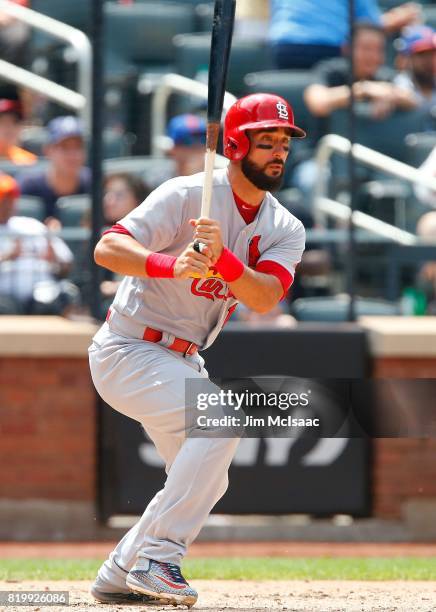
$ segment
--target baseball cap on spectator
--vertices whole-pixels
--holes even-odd
[[[20,190],[17,182],[10,176],[6,174],[0,174],[0,198],[8,197],[18,198],[20,195]]]
[[[404,29],[401,37],[395,41],[395,46],[398,52],[405,55],[411,55],[418,53],[432,50],[436,50],[436,33],[434,29],[428,26],[424,26],[412,26]]]
[[[15,113],[20,120],[23,116],[23,111],[21,101],[16,99],[2,98],[0,96],[0,114],[5,113]]]
[[[199,145],[204,145],[206,141],[206,128],[207,128],[205,120],[192,114],[185,114],[176,116],[170,120],[167,130],[167,134],[172,141],[174,145],[190,146]]]
[[[63,140],[68,138],[77,137],[83,139],[84,137],[82,125],[80,120],[73,116],[61,116],[63,117],[58,117],[50,121],[47,126],[48,140],[49,145],[57,144]]]

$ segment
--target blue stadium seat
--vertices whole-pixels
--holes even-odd
[[[33,196],[21,195],[16,205],[15,214],[19,216],[31,217],[43,222],[45,215],[45,206],[43,200],[39,197]]]
[[[107,51],[115,55],[130,64],[145,68],[147,63],[166,64],[173,62],[175,50],[172,44],[173,37],[182,33],[195,31],[195,11],[193,5],[158,3],[154,2],[129,5],[124,6],[110,3],[105,4],[104,9],[106,24],[106,35]]]
[[[309,111],[305,103],[303,94],[305,89],[313,80],[313,73],[310,71],[296,70],[275,70],[247,74],[244,80],[246,94],[261,92],[274,93],[283,97],[293,106],[296,124],[304,129],[308,135],[306,143],[313,142],[311,135],[314,131],[315,120]]]
[[[423,111],[417,110],[415,111],[398,111],[382,121],[373,119],[369,114],[362,113],[356,117],[356,132],[355,141],[361,144],[401,161],[406,161],[407,155],[406,136],[411,133],[424,131],[428,121],[428,115]],[[347,112],[341,110],[332,114],[330,118],[330,132],[348,137],[348,119]]]
[[[291,304],[292,313],[298,321],[347,322],[349,303],[349,298],[345,294],[331,297],[321,297],[301,298],[296,300]],[[397,303],[384,300],[359,297],[356,300],[356,312],[357,316],[395,316],[400,314],[400,309]]]
[[[81,30],[88,32],[91,24],[91,18],[92,2],[89,0],[31,0],[31,8],[36,11]]]
[[[154,188],[170,178],[174,176],[175,170],[174,162],[168,158],[162,158],[147,156],[135,156],[120,158],[108,159],[104,161],[104,171],[106,175],[116,172],[128,172],[140,176],[150,188]]]
[[[91,209],[91,200],[89,195],[85,194],[83,195],[65,196],[58,199],[57,202],[57,206],[59,213],[59,219],[64,227],[80,227],[83,223]]]
[[[424,4],[422,7],[424,18],[425,25],[431,26],[432,28],[436,29],[436,6],[433,2],[430,4]]]
[[[272,67],[272,63],[268,46],[263,42],[255,40],[247,40],[235,37],[233,41],[228,73],[227,90],[237,96],[241,95],[245,89],[244,78],[246,74],[254,70],[266,70]],[[177,72],[190,78],[194,78],[202,72],[207,72],[210,52],[210,34],[188,34],[176,36],[174,42],[176,57],[176,66]]]
[[[406,163],[415,167],[419,167],[426,159],[436,145],[436,131],[432,132],[411,133],[407,135],[405,139],[406,151]]]

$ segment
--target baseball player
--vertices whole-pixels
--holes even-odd
[[[280,205],[270,192],[280,187],[292,137],[304,138],[305,132],[295,125],[292,108],[283,98],[268,94],[253,94],[238,101],[228,110],[224,126],[224,153],[230,161],[228,168],[215,171],[210,218],[200,218],[203,173],[169,180],[154,191],[143,203],[115,225],[102,237],[95,250],[96,263],[124,276],[105,322],[95,336],[89,351],[91,373],[96,388],[103,399],[115,409],[141,423],[165,462],[167,478],[164,488],[155,495],[140,519],[123,538],[101,567],[91,591],[96,600],[111,603],[135,601],[194,605],[198,595],[182,576],[180,564],[191,542],[195,539],[211,510],[227,489],[229,466],[240,438],[220,434],[219,428],[207,437],[187,436],[197,425],[190,420],[193,407],[185,404],[185,382],[190,379],[202,378],[215,394],[218,390],[209,380],[200,351],[210,346],[239,302],[259,313],[265,313],[277,305],[292,284],[295,270],[304,250],[305,232],[301,222]]]

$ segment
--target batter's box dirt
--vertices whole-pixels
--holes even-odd
[[[199,592],[199,599],[192,612],[267,612],[271,611],[314,612],[434,612],[436,608],[436,582],[410,582],[406,581],[386,582],[330,581],[211,581],[193,580],[192,584]],[[54,606],[8,606],[4,608],[5,612],[46,612],[59,610],[59,612],[97,612],[162,611],[176,610],[171,606],[127,606],[98,604],[88,593],[90,582],[56,581],[24,581],[22,582],[0,582],[0,590],[39,590],[70,591],[70,607]]]

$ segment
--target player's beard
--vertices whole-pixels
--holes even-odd
[[[284,179],[284,163],[282,172],[277,176],[270,176],[265,173],[266,166],[262,167],[259,166],[245,157],[241,163],[241,169],[246,178],[257,188],[263,191],[276,191],[280,189]],[[282,164],[281,160],[273,163],[276,164]],[[268,166],[273,162],[269,162]]]

